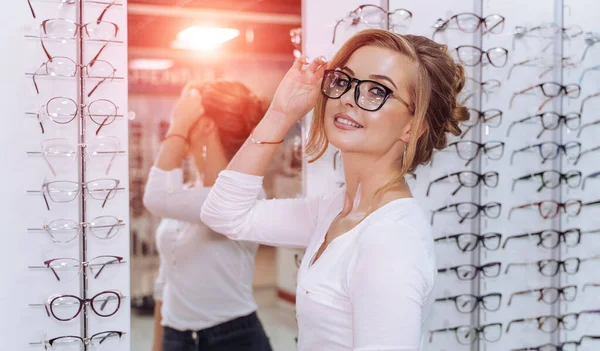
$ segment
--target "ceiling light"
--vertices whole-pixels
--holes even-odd
[[[166,70],[172,67],[174,64],[172,60],[164,59],[135,59],[129,62],[129,66],[131,69],[144,70]]]
[[[173,48],[196,50],[207,50],[216,48],[222,44],[237,37],[240,33],[239,30],[231,28],[205,27],[192,26],[178,33],[177,40],[172,43]]]

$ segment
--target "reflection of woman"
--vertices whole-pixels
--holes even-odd
[[[252,281],[257,244],[230,240],[213,232],[201,222],[198,211],[216,178],[247,138],[264,113],[262,103],[240,82],[214,82],[203,85],[200,96],[197,88],[191,85],[185,88],[174,112],[171,125],[154,166],[150,172],[144,197],[144,204],[151,213],[164,218],[157,231],[157,242],[161,263],[156,286],[156,298],[154,350],[173,351],[212,350],[268,351],[272,349],[255,312],[257,307],[253,297]],[[189,149],[203,183],[190,187],[184,185],[181,165]]]
[[[209,226],[233,239],[260,242],[274,245],[307,248],[299,269],[296,301],[300,350],[417,350],[421,348],[432,303],[436,269],[432,236],[426,217],[412,196],[403,175],[430,160],[433,150],[445,147],[447,143],[446,133],[460,134],[458,123],[468,119],[468,110],[456,102],[465,80],[463,67],[454,63],[446,47],[421,36],[403,36],[380,30],[366,30],[347,41],[328,65],[323,57],[309,63],[305,58],[299,58],[281,82],[270,108],[253,133],[253,138],[244,144],[225,170],[221,173],[202,207],[202,219]],[[257,200],[264,171],[275,150],[272,145],[260,142],[279,142],[291,126],[314,107],[314,115],[307,148],[309,154],[320,158],[329,142],[341,151],[345,172],[345,187],[335,193],[303,199]]]

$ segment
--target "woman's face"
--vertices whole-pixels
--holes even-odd
[[[408,134],[412,115],[408,108],[395,96],[399,97],[410,106],[414,106],[414,102],[410,99],[408,87],[414,78],[414,65],[407,57],[389,49],[373,46],[364,46],[355,51],[344,66],[338,68],[351,77],[360,80],[371,80],[379,83],[390,89],[393,93],[378,111],[368,111],[358,107],[354,97],[356,83],[352,83],[351,88],[338,99],[327,99],[324,117],[324,124],[325,132],[330,143],[343,152],[368,153],[379,157],[393,153],[394,159],[399,158],[404,148],[403,144],[408,141]],[[380,96],[385,94],[379,89],[369,87],[372,91],[362,92]]]

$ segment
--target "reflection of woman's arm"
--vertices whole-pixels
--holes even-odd
[[[201,223],[200,217],[198,211],[201,207],[210,189],[205,187],[185,188],[183,181],[183,172],[181,168],[177,168],[169,171],[156,167],[152,167],[150,171],[143,198],[144,206],[154,215],[165,218],[170,218],[192,223]]]
[[[202,208],[202,221],[214,230],[236,240],[252,241],[273,246],[294,247],[306,247],[311,236],[315,230],[319,207],[328,205],[333,198],[314,197],[301,199],[256,200],[262,186],[262,177],[226,170],[220,174]]]

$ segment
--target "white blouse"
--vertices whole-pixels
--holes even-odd
[[[156,238],[160,259],[159,275],[155,285],[155,298],[162,301],[162,325],[183,331],[188,330],[201,330],[255,312],[257,307],[253,296],[252,286],[255,258],[258,247],[256,243],[231,240],[214,232],[202,223],[198,212],[210,189],[205,187],[188,188],[183,183],[183,173],[181,169],[166,171],[153,167],[150,172],[144,195],[144,204],[151,213],[164,218],[157,229]]]
[[[437,274],[432,233],[426,217],[414,199],[398,199],[379,208],[354,228],[333,240],[318,260],[312,265],[312,260],[323,242],[330,225],[343,207],[344,191],[328,195],[300,199],[256,200],[262,185],[262,177],[231,171],[222,171],[202,207],[201,218],[206,225],[232,239],[252,241],[277,246],[306,248],[305,258],[299,267],[296,306],[299,329],[298,350],[362,350],[396,350],[409,351],[424,350],[428,319],[434,298],[433,294],[435,278]]]

